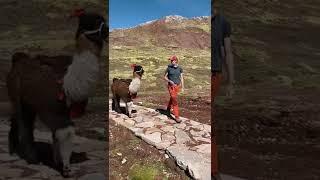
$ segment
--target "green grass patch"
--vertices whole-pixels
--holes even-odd
[[[149,163],[151,164],[146,164],[144,165],[140,164],[136,164],[132,166],[129,172],[129,179],[132,180],[153,180],[157,177],[161,176],[162,172],[164,168],[161,164],[157,163],[153,164]],[[165,176],[163,179],[167,179]]]
[[[142,78],[142,85],[140,93],[145,92],[167,92],[166,83],[163,79],[164,74],[168,64],[169,64],[168,57],[174,54],[178,56],[180,66],[184,69],[185,84],[185,88],[195,92],[200,90],[198,89],[206,90],[210,88],[210,73],[211,66],[210,51],[202,50],[184,49],[174,50],[158,47],[152,47],[146,48],[122,46],[114,46],[110,48],[109,70],[110,74],[110,81],[115,77],[124,78],[132,78],[132,71],[130,67],[131,64],[138,64],[144,66],[145,73]]]

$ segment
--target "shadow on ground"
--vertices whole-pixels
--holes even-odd
[[[175,118],[171,115],[172,114],[165,109],[161,109],[159,108],[155,110],[161,114],[165,115],[169,118],[175,120]]]
[[[43,142],[35,142],[34,145],[37,152],[39,163],[41,163],[44,165],[56,170],[57,171],[61,173],[62,171],[62,167],[61,165],[57,165],[54,163],[52,147],[52,144]],[[71,164],[74,164],[83,162],[90,159],[87,158],[87,156],[85,152],[76,153],[78,152],[72,152],[71,158],[70,160]]]

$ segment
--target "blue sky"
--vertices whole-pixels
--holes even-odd
[[[180,15],[186,17],[205,16],[209,16],[211,12],[210,4],[211,0],[109,0],[109,23],[110,29],[119,28],[125,28],[132,27],[150,20],[158,19],[165,16],[172,15]]]

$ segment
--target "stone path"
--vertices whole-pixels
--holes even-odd
[[[133,118],[128,118],[126,115],[117,113],[111,110],[111,101],[109,102],[109,119],[130,129],[134,134],[155,147],[160,150],[164,150],[168,156],[176,161],[179,167],[188,172],[194,179],[209,180],[211,179],[211,127],[210,125],[203,124],[181,117],[182,122],[178,124],[173,120],[169,119],[166,115],[163,115],[153,109],[135,105],[133,108],[138,112],[132,114]]]
[[[16,156],[11,156],[8,152],[8,134],[9,128],[7,121],[8,117],[0,117],[0,180],[5,179],[23,179],[27,180],[36,179],[40,180],[49,179],[55,180],[64,179],[59,172],[45,165],[40,164],[38,165],[29,165],[23,160]],[[105,152],[106,142],[93,139],[89,139],[84,137],[76,136],[74,141],[75,145],[74,153],[81,154],[85,153],[84,157],[81,156],[83,160],[79,160],[71,165],[72,169],[74,172],[74,177],[68,179],[91,180],[104,180],[106,179],[104,174],[105,170],[105,162],[106,154]],[[44,143],[52,143],[51,133],[47,131],[43,131],[35,130],[34,133],[36,141],[40,141]],[[45,153],[49,153],[46,150]]]

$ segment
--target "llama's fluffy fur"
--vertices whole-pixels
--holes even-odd
[[[96,86],[96,82],[98,81],[99,75],[99,64],[97,56],[89,51],[85,51],[80,53],[73,56],[73,60],[72,64],[68,67],[68,71],[64,77],[63,86],[65,93],[69,101],[74,102],[79,102],[85,100],[93,93]]]
[[[141,82],[140,78],[136,77],[137,78],[134,78],[131,82],[129,86],[129,91],[133,94],[137,93],[140,87],[141,83]]]

